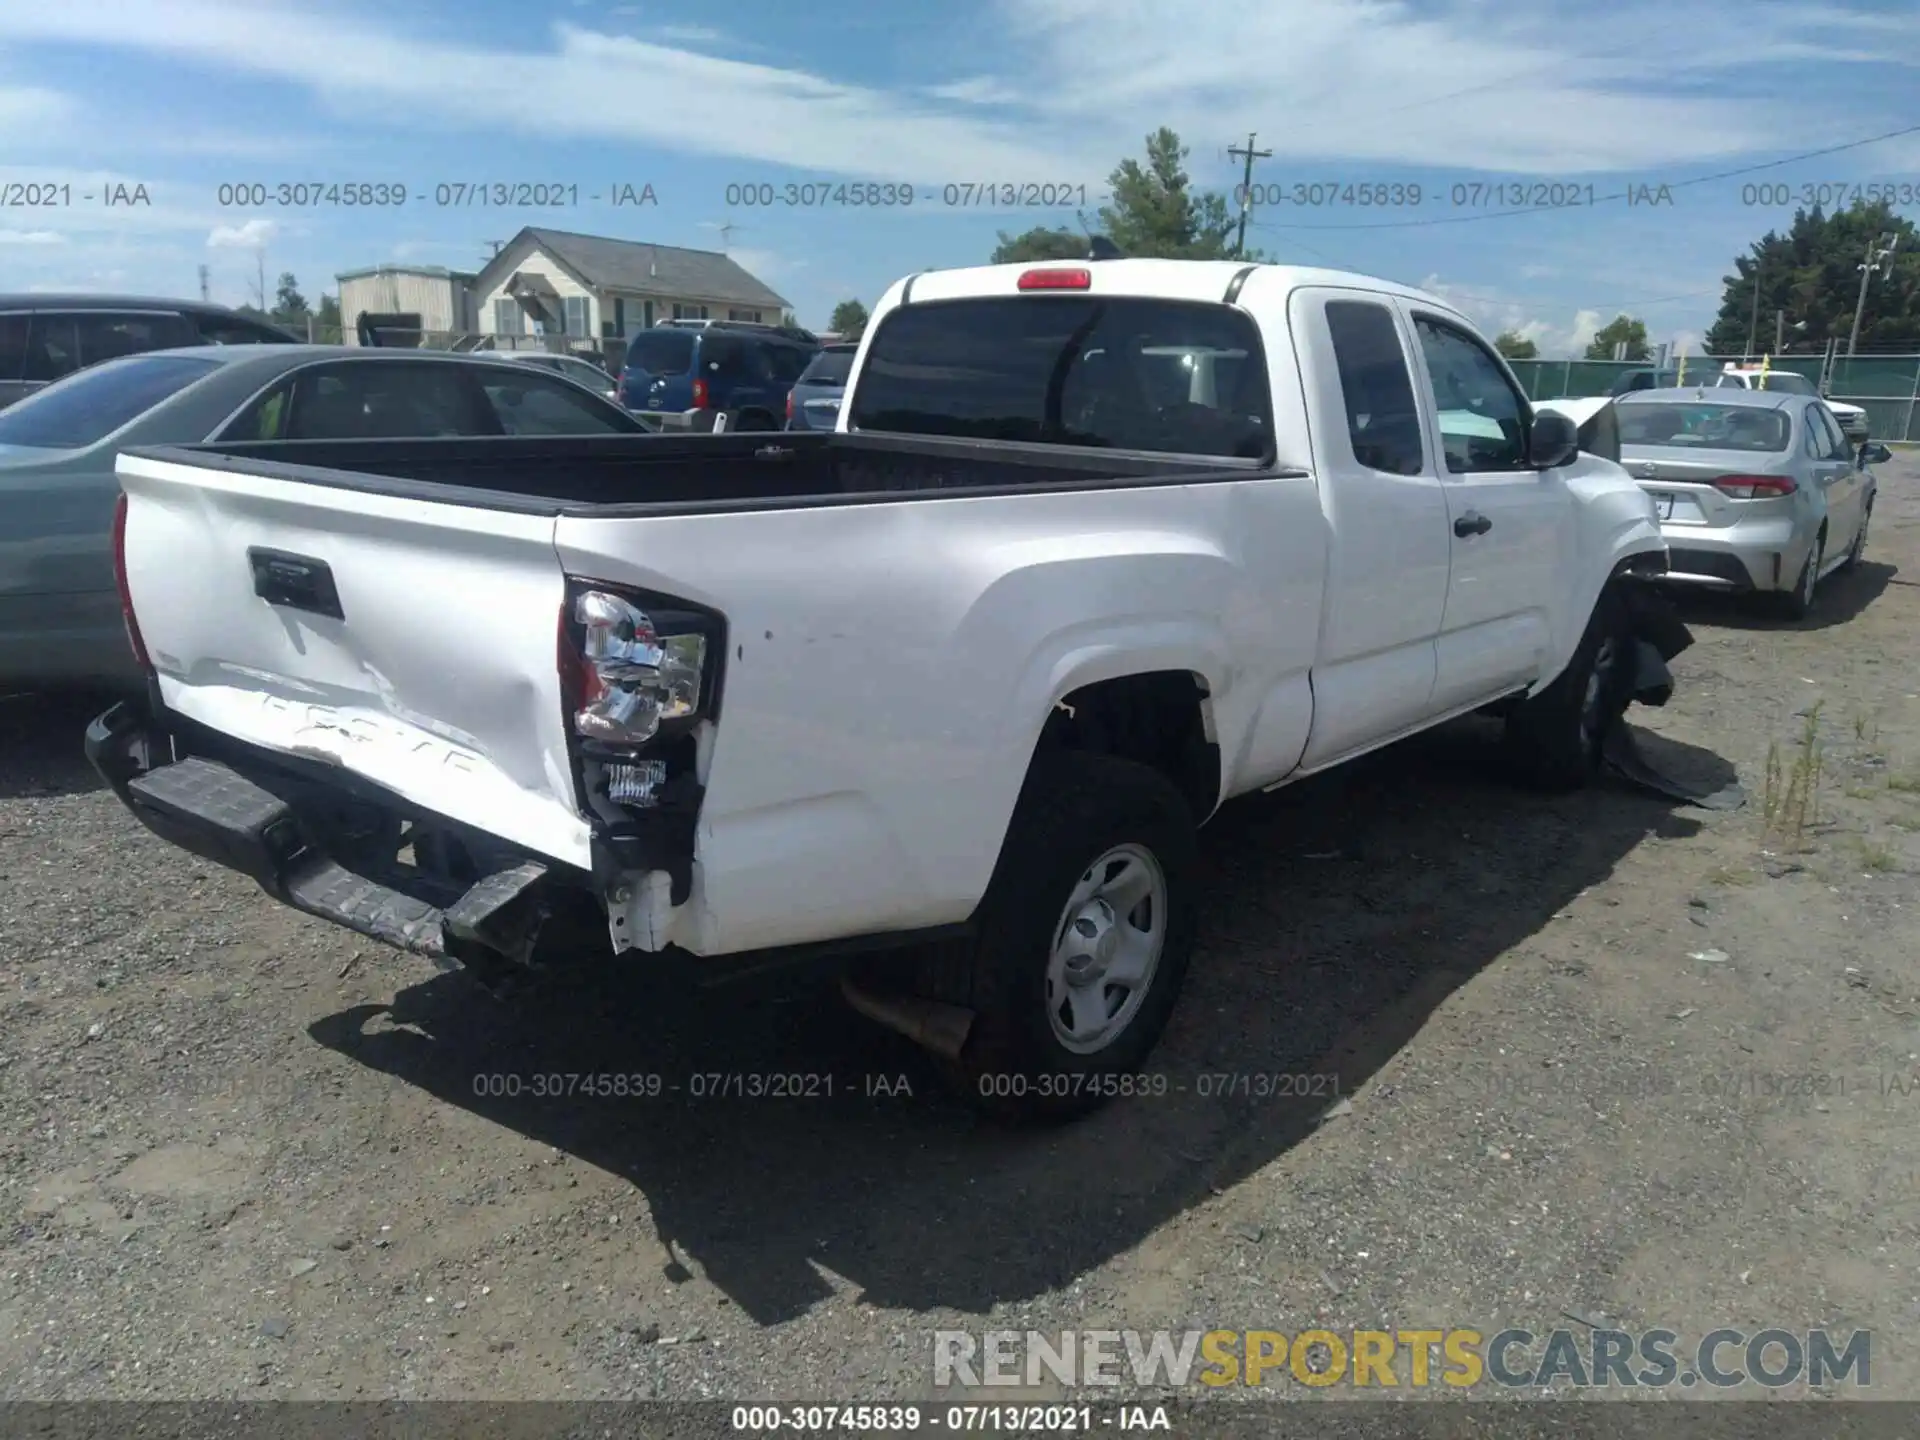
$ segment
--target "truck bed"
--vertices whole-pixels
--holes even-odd
[[[409,499],[462,503],[535,515],[701,513],[892,500],[927,492],[991,495],[1253,478],[1284,473],[1252,461],[1202,459],[1057,446],[867,434],[750,432],[734,434],[277,441],[131,449],[129,455]]]

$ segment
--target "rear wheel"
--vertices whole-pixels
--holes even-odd
[[[1626,608],[1611,587],[1600,595],[1576,652],[1565,670],[1545,689],[1521,703],[1507,719],[1506,737],[1510,759],[1516,772],[1529,783],[1551,790],[1571,790],[1587,784],[1599,769],[1607,736],[1624,712],[1630,698],[1633,649]]]
[[[970,966],[973,1025],[952,1073],[972,1105],[1016,1121],[1069,1119],[1140,1087],[1132,1077],[1160,1037],[1176,1002],[1194,942],[1198,861],[1195,820],[1177,788],[1157,771],[1133,761],[1064,751],[1038,760],[1017,807],[982,913]]]
[[[1777,609],[1787,620],[1803,620],[1812,613],[1824,552],[1826,535],[1824,528],[1816,537],[1813,547],[1792,591],[1779,594],[1776,598]]]

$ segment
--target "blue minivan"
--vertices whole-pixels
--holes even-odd
[[[701,412],[728,412],[732,429],[780,429],[790,389],[821,347],[817,338],[803,329],[742,322],[665,322],[635,334],[629,344],[620,380],[619,399],[627,408],[671,426],[689,426]]]

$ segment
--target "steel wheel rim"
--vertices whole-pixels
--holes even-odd
[[[1611,634],[1602,637],[1588,674],[1580,712],[1580,728],[1583,748],[1590,753],[1599,746],[1606,719],[1604,713],[1608,684],[1613,669],[1618,662],[1619,648]]]
[[[1045,1001],[1049,1023],[1056,1040],[1071,1053],[1090,1056],[1112,1045],[1136,1018],[1151,988],[1164,949],[1168,922],[1168,887],[1162,866],[1147,848],[1132,843],[1113,846],[1086,868],[1063,908],[1055,931],[1047,965]]]

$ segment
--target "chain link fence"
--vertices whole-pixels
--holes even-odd
[[[1857,405],[1867,412],[1870,432],[1875,439],[1898,443],[1920,443],[1920,355],[1877,355],[1834,358],[1830,364],[1824,355],[1775,357],[1769,368],[1801,374],[1818,386],[1829,399]],[[1532,399],[1583,398],[1608,394],[1614,383],[1629,371],[1649,369],[1650,361],[1522,359],[1508,362]],[[1756,357],[1688,356],[1685,360],[1686,375],[1713,376],[1729,361],[1745,365],[1759,363]],[[1676,358],[1668,362],[1670,369],[1680,364]]]

